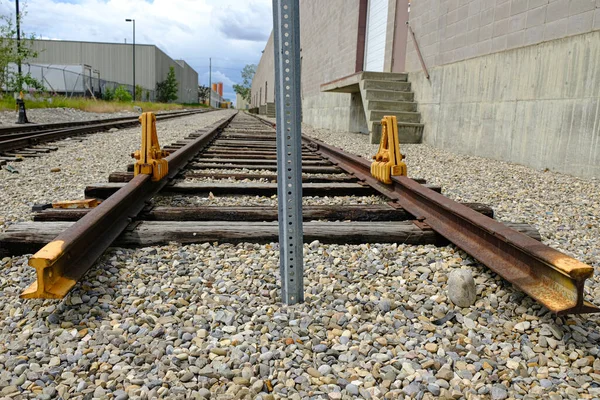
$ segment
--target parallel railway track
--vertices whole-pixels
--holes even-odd
[[[276,200],[268,198],[276,194],[275,130],[250,115],[236,114],[165,148],[170,151],[168,177],[155,183],[146,175],[133,176],[132,171],[111,173],[108,183],[87,186],[85,196],[105,200],[95,209],[46,209],[36,214],[33,222],[13,225],[0,238],[0,247],[13,253],[33,251],[50,242],[30,259],[30,265],[37,269],[37,281],[23,293],[23,297],[61,298],[66,294],[109,246],[147,246],[173,241],[188,243],[212,241],[235,242],[275,242],[278,237]],[[350,195],[379,196],[383,200],[376,204],[313,204],[307,198],[303,211],[305,241],[319,240],[326,243],[398,242],[413,244],[441,244],[454,243],[557,314],[597,312],[598,308],[583,299],[585,279],[593,273],[592,268],[542,244],[536,231],[523,224],[504,225],[493,220],[491,208],[478,204],[459,204],[438,193],[440,189],[406,177],[394,177],[392,185],[384,185],[370,176],[368,161],[309,137],[303,137],[303,195],[337,198]],[[248,205],[225,206],[200,203],[183,207],[161,204],[158,194],[208,199],[215,197],[225,200],[232,196],[264,196],[261,204],[254,204],[256,197],[247,197]]]
[[[0,128],[0,163],[8,161],[15,161],[16,155],[27,156],[34,156],[46,152],[51,151],[54,147],[42,146],[42,144],[74,136],[106,131],[115,128],[120,129],[139,125],[138,117],[122,117],[96,120],[43,124],[32,124]],[[183,111],[170,112],[157,115],[157,120],[166,120],[179,117],[191,115],[201,112],[206,112],[206,110],[187,110]]]

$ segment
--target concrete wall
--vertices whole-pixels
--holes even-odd
[[[600,56],[600,0],[422,0],[411,5],[410,21],[431,76],[430,82],[425,79],[411,38],[408,39],[407,69],[425,126],[424,141],[456,152],[512,161],[538,168],[545,168],[585,177],[600,176],[600,75],[598,71]]]
[[[271,33],[264,50],[260,61],[258,65],[252,82],[250,107],[258,107],[269,102],[274,102],[274,93],[275,88],[274,81],[274,62],[273,33]],[[265,92],[267,95],[267,101],[265,101]]]
[[[235,108],[238,109],[246,109],[250,108],[250,106],[248,102],[239,94],[236,93],[236,103]]]
[[[360,113],[352,112],[351,108],[362,107],[360,96],[340,93],[320,93],[320,85],[355,73],[357,35],[358,34],[359,0],[330,0],[326,2],[318,0],[302,0],[300,4],[302,61],[302,81],[303,121],[313,126],[344,131],[358,131],[357,122],[351,120],[350,115],[365,113],[360,108]]]
[[[431,81],[427,81],[421,71],[409,74],[422,117],[425,122],[424,142],[462,154],[470,154],[524,164],[539,169],[548,169],[584,177],[600,177],[600,75],[597,70],[600,63],[600,31],[579,35],[487,55],[430,69]]]
[[[534,44],[600,29],[600,1],[596,0],[419,0],[411,4],[410,17],[410,24],[415,33],[426,65],[430,68],[474,57]],[[416,71],[421,69],[412,39],[408,38],[407,71]]]

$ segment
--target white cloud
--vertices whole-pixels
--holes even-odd
[[[142,0],[28,0],[20,4],[26,3],[26,15],[23,21],[22,29],[39,37],[67,40],[78,40],[122,43],[126,37],[129,44],[132,40],[132,24],[125,21],[126,17],[136,19],[136,43],[155,44],[174,59],[184,59],[198,72],[201,83],[208,84],[209,57],[213,58],[213,82],[223,81],[226,93],[232,93],[232,84],[241,81],[240,71],[247,63],[258,63],[260,56],[272,27],[271,0],[156,0],[149,2]],[[1,2],[0,13],[6,15],[14,12],[14,2]]]

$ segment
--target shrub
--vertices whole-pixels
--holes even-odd
[[[106,101],[110,101],[114,100],[115,96],[115,91],[110,88],[106,87],[108,88],[105,88],[102,98],[102,99]]]
[[[123,86],[119,86],[115,89],[114,94],[114,96],[117,101],[124,102],[131,102],[132,100],[132,95]]]

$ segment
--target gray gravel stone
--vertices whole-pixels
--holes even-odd
[[[351,383],[347,385],[346,385],[345,389],[350,395],[357,396],[359,393],[359,388],[355,385]]]
[[[502,400],[507,399],[508,395],[506,388],[500,385],[494,385],[491,390],[491,396],[492,400]]]
[[[460,307],[470,307],[476,300],[477,296],[475,282],[470,270],[460,269],[456,269],[451,272],[448,277],[448,297],[454,304]]]

